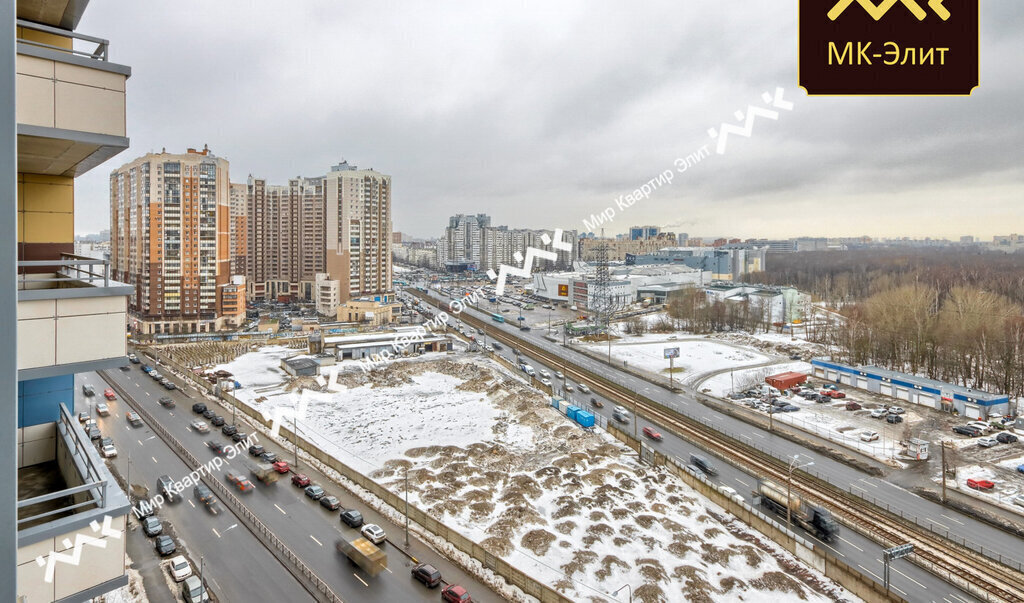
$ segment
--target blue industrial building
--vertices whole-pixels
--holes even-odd
[[[968,418],[985,420],[990,416],[1006,415],[1009,411],[1009,396],[994,394],[949,383],[872,366],[855,367],[821,359],[813,359],[812,364],[813,374],[820,378],[888,396],[911,403],[949,412],[955,411]]]

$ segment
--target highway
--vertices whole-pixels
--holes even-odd
[[[893,508],[900,508],[905,515],[926,511],[936,519],[933,523],[959,527],[958,538],[968,536],[972,541],[977,533],[971,525],[1005,546],[1005,552],[1020,555],[1021,540],[988,525],[930,502],[880,479],[870,477],[843,464],[804,448],[786,439],[731,417],[722,415],[686,396],[674,393],[628,374],[612,369],[607,365],[545,339],[543,328],[524,332],[506,323],[492,323],[484,330],[491,334],[496,327],[506,335],[527,340],[553,354],[598,373],[678,412],[703,422],[711,428],[741,434],[748,441],[784,460],[798,454],[798,465],[813,462],[812,472],[845,489],[858,488]],[[939,601],[974,600],[970,596],[908,561],[898,561],[893,564],[891,583],[897,592],[911,601]],[[846,562],[881,581],[882,569],[880,546],[846,528],[836,543],[821,543]],[[749,501],[757,478],[715,458],[722,482],[733,487]],[[637,432],[645,425],[653,425],[666,436],[664,442],[653,445],[688,462],[690,452],[698,451],[695,446],[653,423],[641,419]],[[537,368],[545,367],[553,374],[562,367],[545,365],[530,357],[528,363]],[[605,409],[591,409],[611,419],[611,404],[601,396],[595,396],[605,402]],[[586,408],[591,395],[569,394]],[[501,353],[515,363],[516,358],[506,344]],[[444,302],[445,298],[430,290],[433,299]],[[486,321],[486,316],[474,312],[473,317]]]
[[[341,501],[343,508],[357,508],[368,523],[377,523],[388,533],[389,541],[381,546],[388,555],[388,569],[374,578],[355,566],[333,548],[343,532],[350,537],[359,533],[339,522],[340,511],[329,511],[304,495],[303,489],[291,485],[290,475],[285,475],[275,484],[267,486],[248,475],[256,487],[254,492],[235,494],[287,546],[345,601],[437,601],[439,590],[426,589],[409,574],[412,563],[403,552],[392,544],[404,545],[404,532],[311,467],[302,464],[301,471]],[[203,464],[217,456],[206,446],[206,440],[215,440],[229,446],[231,439],[212,426],[209,434],[198,434],[191,429],[189,423],[200,416],[191,413],[192,398],[179,389],[169,392],[140,370],[140,365],[132,365],[130,371],[110,370],[106,375],[128,393],[154,417]],[[419,560],[433,564],[441,571],[446,582],[461,584],[472,594],[474,601],[493,602],[503,600],[486,586],[439,555],[410,535],[410,553]],[[204,509],[196,509],[208,524],[207,533],[210,540],[224,538],[227,524],[240,523],[231,531],[247,532],[244,526],[230,513],[231,520],[209,517]],[[233,470],[248,474],[245,464],[254,462],[252,457],[247,454],[230,460],[225,457],[222,473]],[[259,438],[259,443],[285,460],[291,460],[292,453],[263,438]],[[179,459],[180,468],[173,472],[162,470],[156,474],[168,474],[177,480],[189,473]],[[176,409],[167,409],[157,403],[160,396],[170,396],[176,401]],[[241,431],[255,433],[250,425],[243,426],[243,415],[239,412],[237,419]],[[231,410],[215,406],[216,411],[231,423]],[[263,591],[264,600],[291,600],[286,598],[268,599]],[[133,452],[133,471],[138,465]],[[172,380],[181,385],[180,381],[171,376]]]

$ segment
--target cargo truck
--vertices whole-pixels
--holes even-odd
[[[371,576],[376,576],[387,567],[387,554],[363,536],[352,537],[343,536],[336,544],[337,550],[346,555],[353,564],[358,566]]]
[[[791,493],[788,502],[789,511],[793,521],[801,527],[826,542],[832,542],[839,534],[840,530],[839,525],[832,516],[830,511],[822,506],[806,503],[796,493]],[[787,516],[787,488],[766,480],[759,480],[755,496],[760,498],[760,504],[773,511],[783,517]]]
[[[263,463],[261,464],[257,464],[250,467],[251,473],[260,481],[268,485],[275,483],[278,480],[279,474],[271,463]]]

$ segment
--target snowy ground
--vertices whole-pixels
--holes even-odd
[[[627,364],[632,367],[658,374],[668,375],[669,361],[663,357],[665,348],[680,348],[679,357],[674,360],[675,377],[683,383],[688,383],[709,372],[760,363],[768,361],[769,357],[752,350],[744,350],[703,338],[668,339],[669,335],[657,334],[636,337],[628,336],[621,340],[612,343],[612,357]],[[594,353],[603,353],[607,351],[607,344],[597,343],[586,343],[582,346]]]
[[[700,384],[700,391],[720,397],[724,397],[733,392],[733,386],[737,392],[752,388],[758,388],[764,384],[764,379],[768,376],[790,371],[810,374],[811,367],[810,363],[799,361],[790,361],[771,366],[731,371],[714,376]]]
[[[404,493],[404,473],[408,469],[411,502],[575,600],[613,600],[607,593],[629,583],[636,601],[853,600],[851,596],[718,509],[674,477],[639,465],[634,454],[606,434],[584,432],[547,404],[544,396],[508,376],[497,364],[477,358],[424,358],[402,361],[368,375],[353,370],[341,374],[336,390],[307,394],[305,416],[298,425],[301,432],[341,460],[352,464],[398,494]],[[268,348],[220,367],[237,374],[244,387],[234,394],[261,410],[292,403],[280,375],[256,375],[275,366],[290,351]]]
[[[1024,496],[1024,475],[1009,475],[1005,472],[995,470],[990,467],[984,467],[977,464],[957,467],[956,488],[965,494],[979,499],[1008,510],[1024,515],[1024,505],[1014,504],[1017,497]],[[969,487],[966,483],[968,479],[983,479],[992,481],[995,485],[992,490],[976,490]],[[934,477],[936,483],[941,483],[941,474]],[[1003,465],[1009,467],[1010,460]],[[1024,458],[1016,460],[1024,462]],[[951,483],[947,480],[947,487]]]

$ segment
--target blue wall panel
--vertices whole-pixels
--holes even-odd
[[[19,406],[18,421],[18,428],[58,421],[59,415],[59,407],[62,402],[70,409],[74,409],[74,375],[63,375],[54,377],[24,381],[18,382],[18,402]]]

